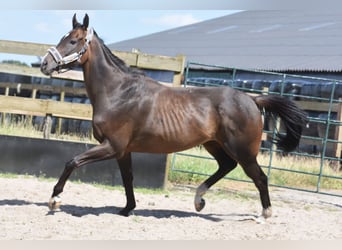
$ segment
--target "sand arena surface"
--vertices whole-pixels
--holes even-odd
[[[125,204],[125,196],[122,190],[111,190],[89,184],[67,182],[64,191],[61,196],[63,202],[59,211],[50,212],[47,205],[55,182],[38,179],[34,177],[20,177],[18,178],[0,178],[0,239],[102,239],[106,240],[125,239],[229,239],[342,239],[342,198],[281,189],[272,188],[270,192],[273,209],[273,216],[265,221],[260,221],[255,218],[261,213],[261,206],[257,192],[245,191],[212,191],[205,196],[206,206],[200,213],[196,212],[193,205],[195,190],[187,188],[173,190],[158,194],[148,194],[136,191],[137,207],[132,215],[128,217],[118,216],[118,212]]]

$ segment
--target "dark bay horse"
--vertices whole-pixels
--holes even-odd
[[[286,129],[286,134],[278,134],[277,145],[285,151],[291,151],[298,145],[303,127],[306,122],[306,114],[295,106],[293,102],[278,96],[265,95],[253,97],[228,87],[171,88],[162,85],[127,65],[110,51],[92,28],[88,28],[89,18],[86,14],[81,25],[74,14],[72,21],[73,29],[63,37],[57,46],[49,49],[41,64],[41,71],[46,75],[81,64],[84,75],[85,86],[93,108],[93,134],[100,144],[76,156],[65,165],[65,169],[54,188],[49,204],[50,209],[56,209],[60,204],[59,195],[62,191],[67,180],[74,170],[88,163],[113,158],[117,159],[124,185],[127,202],[119,214],[127,216],[136,206],[133,187],[131,152],[168,153],[185,150],[200,144],[217,160],[218,170],[198,187],[195,196],[195,207],[198,212],[204,207],[205,203],[202,197],[210,187],[222,178],[239,164],[253,181],[259,191],[263,209],[262,214],[265,218],[271,216],[271,205],[269,196],[267,176],[263,172],[256,159],[259,150],[263,126],[261,110],[279,115]]]

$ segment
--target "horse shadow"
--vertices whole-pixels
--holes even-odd
[[[35,205],[41,207],[46,207],[47,211],[46,216],[51,216],[57,213],[65,213],[77,217],[82,217],[90,215],[98,216],[102,214],[110,214],[120,216],[119,211],[123,208],[114,206],[93,207],[87,206],[81,206],[66,204],[62,205],[58,210],[52,211],[48,210],[47,202],[30,202],[25,200],[13,199],[6,199],[4,200],[0,200],[0,206],[26,206]],[[171,218],[183,218],[198,217],[207,220],[215,222],[219,222],[225,220],[229,220],[229,217],[242,217],[239,221],[250,220],[247,218],[254,217],[258,216],[254,214],[238,214],[234,213],[228,214],[213,214],[215,213],[206,214],[202,213],[185,211],[166,209],[135,209],[129,214],[134,216],[149,217],[155,217],[156,219]]]

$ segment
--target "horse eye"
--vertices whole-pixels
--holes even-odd
[[[70,43],[71,44],[73,45],[76,44],[77,41],[73,40],[71,40]]]

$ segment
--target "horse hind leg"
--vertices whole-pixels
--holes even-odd
[[[237,162],[228,155],[218,143],[214,142],[208,142],[203,145],[208,152],[214,157],[218,164],[218,170],[211,176],[206,180],[197,188],[194,203],[196,211],[200,211],[204,208],[205,204],[205,200],[202,198],[208,189],[221,179],[232,170],[237,166]]]
[[[252,179],[259,192],[262,206],[263,208],[262,213],[262,217],[267,218],[271,217],[272,213],[272,209],[269,195],[268,186],[268,179],[261,168],[257,162],[256,158],[254,157],[253,159],[248,161],[244,160],[243,162],[239,162],[242,166],[244,170],[248,177]]]

